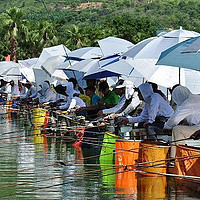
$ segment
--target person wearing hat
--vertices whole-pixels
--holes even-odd
[[[17,84],[13,82],[15,81],[13,80],[10,81],[11,90],[10,95],[11,93],[12,98],[15,98],[19,96],[20,94],[19,88]]]
[[[19,99],[25,96],[27,92],[27,88],[25,87],[26,81],[27,83],[26,79],[24,79],[18,82],[19,85],[20,95]]]
[[[200,96],[195,94],[192,94],[190,90],[186,87],[182,86],[176,86],[173,91],[172,94],[172,99],[177,106],[177,107],[174,114],[166,121],[163,131],[167,133],[170,130],[172,130],[172,141],[174,141],[173,145],[171,148],[171,157],[175,159],[176,151],[176,146],[175,144],[179,144],[184,145],[185,143],[184,139],[199,139],[200,122],[200,106],[199,104],[200,100]]]
[[[124,97],[125,95],[125,100],[124,104],[117,110],[116,108],[115,112],[112,113],[115,114],[111,117],[115,118],[128,115],[128,114],[135,113],[136,109],[139,105],[141,102],[138,97],[138,94],[134,87],[133,83],[130,81],[124,81],[124,84],[123,82],[122,86],[116,86],[118,87],[122,87],[124,85],[125,87],[125,92]],[[109,111],[108,109],[107,111]]]
[[[37,98],[39,101],[39,103],[43,103],[56,101],[56,93],[51,90],[48,83],[46,82],[42,82],[39,86],[42,88],[38,91],[38,95]]]
[[[56,91],[61,94],[67,96],[67,98],[66,102],[58,107],[57,108],[61,110],[65,110],[70,111],[72,109],[81,107],[85,107],[86,105],[84,101],[80,98],[79,97],[79,92],[78,94],[76,90],[74,90],[73,83],[71,82],[69,82],[63,85],[59,85],[56,87]]]
[[[24,81],[23,85],[24,83],[24,85],[28,90],[25,96],[19,98],[22,100],[26,100],[24,99],[29,100],[30,100],[37,97],[38,93],[37,92],[36,86],[35,88],[34,85],[32,83],[25,81],[27,82]]]
[[[146,128],[147,132],[147,139],[154,140],[158,139],[157,138],[157,134],[161,133],[164,126],[165,121],[170,117],[173,115],[174,111],[167,101],[159,94],[158,93],[154,93],[153,90],[152,86],[148,83],[144,83],[139,86],[138,95],[140,100],[144,101],[144,104],[143,109],[140,115],[135,117],[129,118],[125,118],[120,121],[122,124],[131,123],[139,123],[138,127],[142,127]]]

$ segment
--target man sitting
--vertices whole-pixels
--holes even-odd
[[[157,139],[156,135],[160,133],[162,131],[166,118],[169,118],[173,113],[174,112],[172,108],[169,104],[160,94],[156,93],[153,92],[152,86],[148,83],[144,83],[139,86],[138,95],[140,100],[144,101],[144,106],[141,114],[138,116],[130,118],[129,119],[125,118],[121,120],[121,123],[139,123],[138,125],[139,127],[143,127],[147,129],[147,138],[151,140],[155,140]]]
[[[177,107],[175,112],[168,120],[165,124],[164,127],[163,131],[166,132],[172,129],[172,141],[180,140],[189,138],[191,136],[193,139],[193,133],[200,129],[200,96],[198,95],[192,94],[189,89],[183,86],[178,86],[173,90],[172,95],[172,99],[174,103],[176,103]],[[176,150],[176,146],[173,145],[171,149],[171,157],[175,159]],[[179,144],[185,144],[185,142],[183,141],[180,141],[175,143]],[[183,122],[183,124],[188,124],[186,125],[177,125],[181,123],[179,122]]]
[[[102,99],[98,101],[98,103],[97,104],[82,108],[81,109],[88,111],[94,110],[98,111],[97,110],[107,109],[105,108],[110,108],[118,104],[119,102],[119,97],[115,92],[110,90],[107,82],[105,81],[101,82],[100,81],[99,87],[99,91],[104,95]]]

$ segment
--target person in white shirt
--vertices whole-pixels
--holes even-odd
[[[138,96],[138,94],[135,90],[133,83],[129,81],[125,81],[125,96],[126,100],[122,107],[117,111],[116,110],[116,114],[113,117],[115,118],[123,116],[125,116],[132,113],[136,111],[136,109],[139,105],[141,102]]]
[[[169,104],[160,94],[156,93],[153,92],[152,86],[148,83],[144,83],[139,86],[138,95],[140,100],[144,101],[144,106],[141,114],[138,116],[127,119],[127,118],[122,119],[121,122],[125,124],[129,122],[130,123],[139,123],[138,127],[143,127],[147,129],[147,138],[151,140],[156,140],[156,135],[160,133],[161,133],[162,129],[163,129],[166,118],[169,118],[174,112],[172,108]]]
[[[73,83],[72,82],[68,82],[68,83],[63,85],[66,89],[65,94],[66,92],[67,97],[68,95],[67,102],[63,105],[59,106],[59,109],[63,110],[67,110],[69,111],[74,108],[79,107],[86,107],[86,105],[83,100],[79,98],[77,93],[74,89],[73,87]]]
[[[36,98],[38,94],[37,89],[32,83],[28,82],[27,82],[25,83],[24,84],[24,85],[28,90],[24,96],[20,97],[21,100],[28,99]]]
[[[8,86],[10,85],[9,82],[6,81],[2,79],[0,81],[0,93],[7,93]]]
[[[42,89],[38,91],[38,95],[37,98],[39,99],[39,103],[43,103],[55,101],[56,99],[56,93],[55,93],[49,88],[49,84],[47,82],[43,82],[39,85],[41,88]]]
[[[12,98],[15,98],[19,96],[20,94],[19,88],[17,83],[16,85],[12,79],[10,82],[11,90],[10,95],[11,93]]]
[[[175,113],[171,116],[165,124],[164,127],[163,131],[166,132],[172,129],[172,141],[180,140],[182,139],[186,139],[193,135],[196,131],[200,129],[200,96],[198,95],[192,94],[189,89],[183,86],[178,86],[173,90],[172,95],[172,99],[173,101],[177,106]],[[175,159],[176,149],[175,145],[174,144],[171,149],[171,157]],[[180,142],[176,142],[176,144],[185,144],[185,142],[183,141],[178,141]],[[188,124],[186,125],[180,125],[179,126],[180,122],[182,122],[182,124]]]
[[[134,90],[133,87],[133,83],[130,81],[126,81],[122,82],[122,83],[115,86],[115,84],[113,87],[115,91],[116,94],[120,96],[120,100],[118,104],[115,106],[111,108],[102,110],[103,111],[99,111],[98,115],[100,116],[104,114],[112,114],[119,113],[119,112],[123,107],[127,99],[129,99],[132,94],[129,93],[132,92],[133,94]],[[139,100],[138,98],[138,105],[140,101]]]
[[[20,98],[21,98],[25,97],[28,90],[25,86],[25,84],[28,82],[24,79],[18,83],[19,85],[20,88],[21,86],[20,94]]]

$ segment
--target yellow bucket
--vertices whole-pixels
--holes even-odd
[[[143,171],[153,172],[158,173],[166,173],[167,171],[167,164],[166,160],[168,156],[169,146],[164,146],[163,144],[156,142],[143,142],[145,143],[140,143],[139,157],[138,161],[141,167],[139,169]]]
[[[137,176],[138,182],[137,189],[138,187],[138,194],[137,198],[140,199],[167,199],[166,196],[166,189],[167,181],[166,176],[157,176],[159,177],[153,176],[155,177],[149,176]]]
[[[33,125],[36,127],[40,127],[44,124],[46,115],[47,109],[39,108],[33,108]]]

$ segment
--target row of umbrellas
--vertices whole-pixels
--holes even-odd
[[[87,79],[95,79],[109,77],[117,77],[121,76],[125,79],[133,81],[136,86],[147,80],[158,84],[165,87],[171,87],[178,83],[185,85],[186,76],[198,80],[200,77],[199,53],[200,45],[200,34],[196,32],[184,30],[181,27],[179,30],[175,30],[170,32],[146,39],[135,45],[130,42],[120,38],[110,37],[98,41],[99,47],[86,47],[71,51],[63,45],[60,45],[48,48],[44,48],[39,58],[29,59],[17,62],[19,72],[18,76],[21,72],[29,81],[39,84],[41,81],[57,79],[65,81],[68,76],[72,75],[82,81],[82,78]],[[4,69],[1,71],[0,76],[4,76],[10,74],[10,76],[15,73],[8,67],[10,62],[0,62],[0,68],[2,64]],[[16,65],[12,70],[17,69]],[[194,70],[198,70],[194,74]]]

